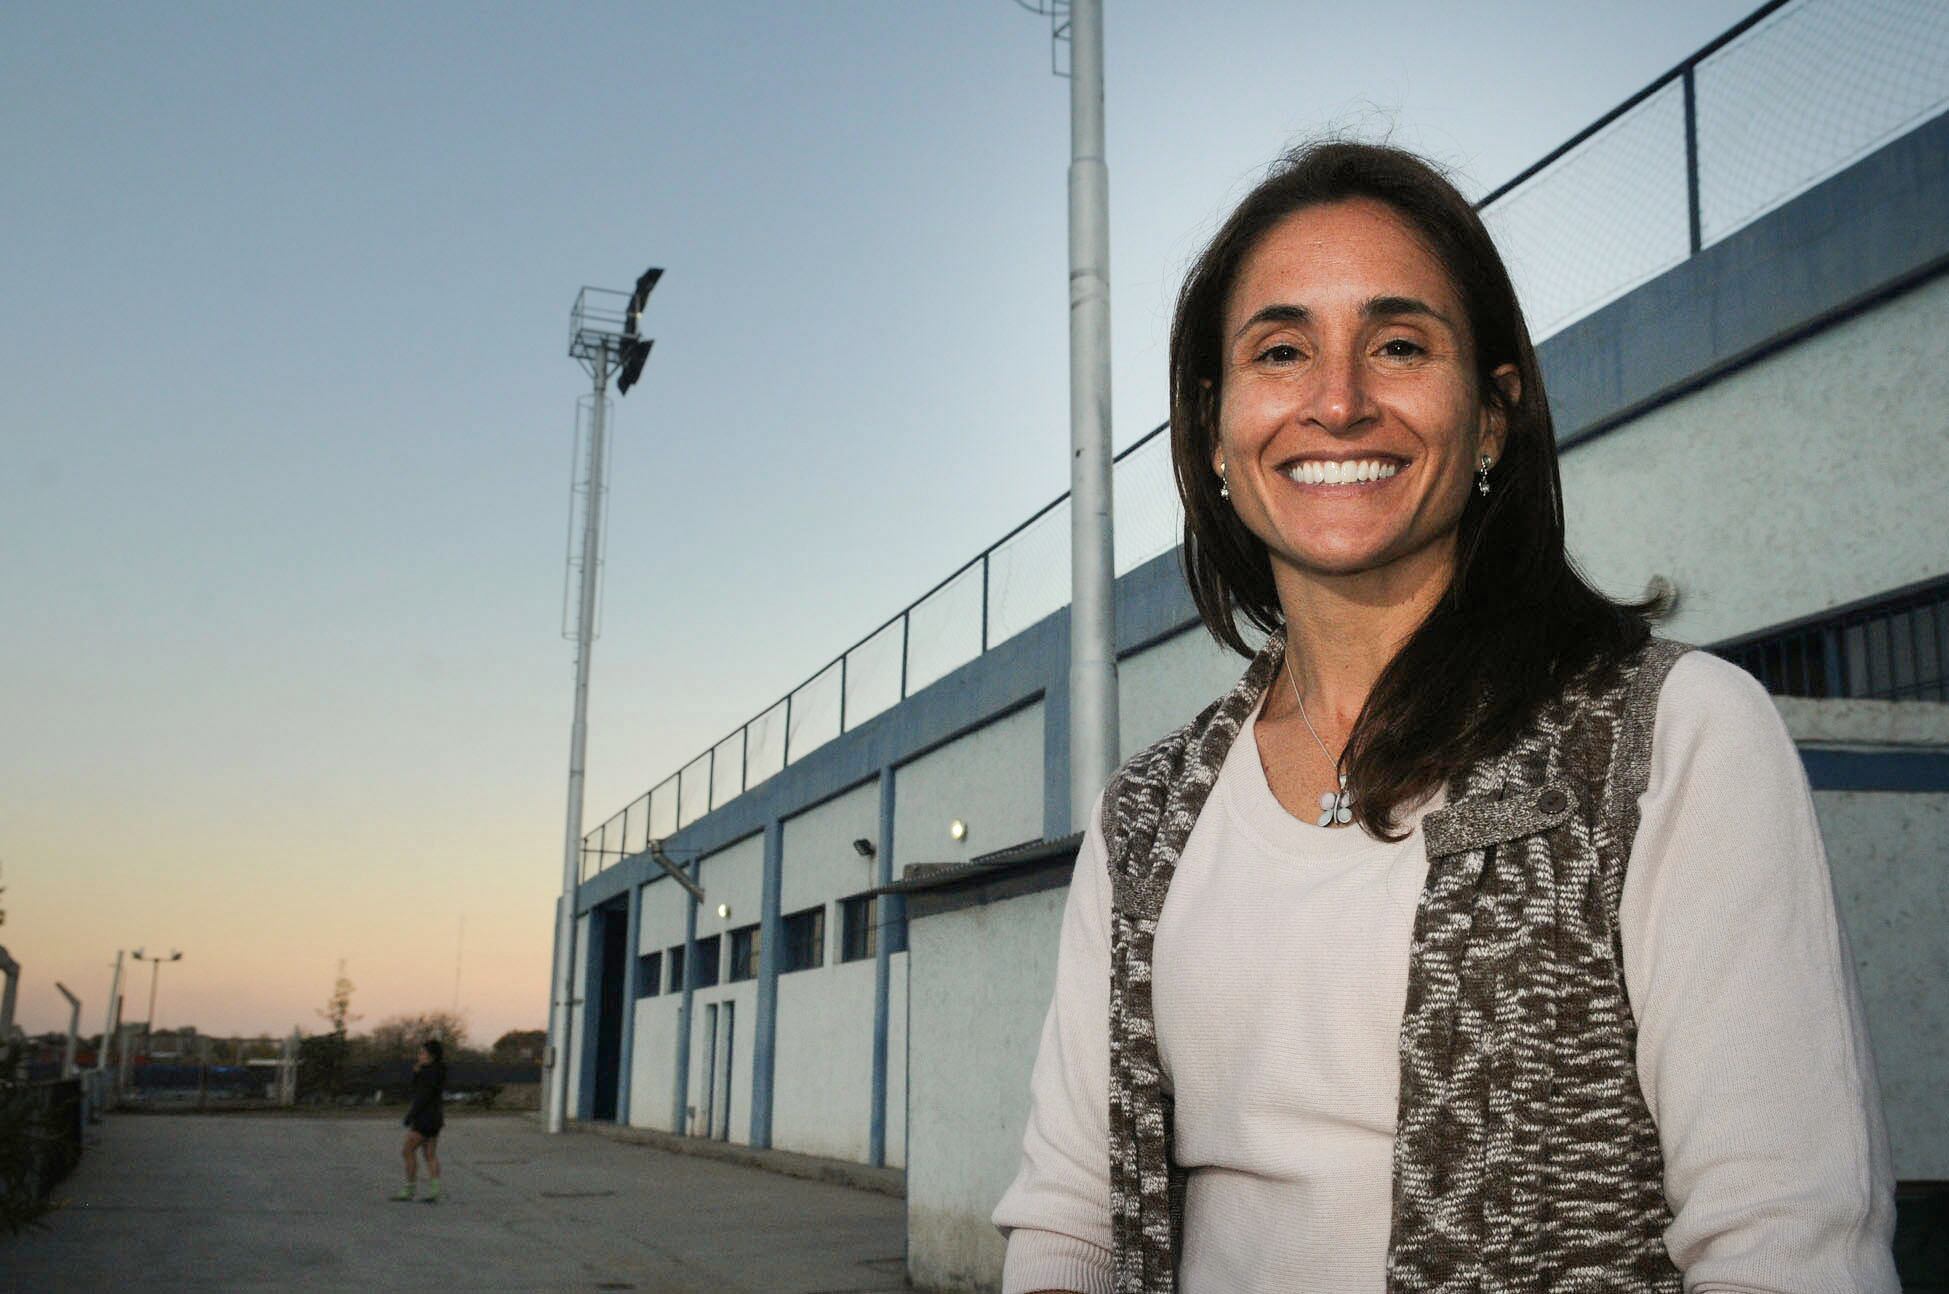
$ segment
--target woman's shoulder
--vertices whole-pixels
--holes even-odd
[[[1770,695],[1750,672],[1708,651],[1694,648],[1680,655],[1670,669],[1659,696],[1658,717],[1661,727],[1669,720],[1695,726],[1751,732],[1784,729]]]
[[[1742,769],[1745,776],[1764,777],[1766,773],[1797,774],[1799,761],[1796,746],[1770,694],[1750,672],[1703,649],[1685,652],[1672,667],[1659,695],[1652,741],[1653,782],[1684,768],[1718,770],[1729,774]]]

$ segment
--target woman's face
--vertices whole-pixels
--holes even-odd
[[[1367,199],[1304,208],[1274,227],[1244,260],[1227,306],[1214,470],[1224,470],[1238,517],[1268,546],[1276,571],[1332,576],[1363,574],[1433,557],[1452,567],[1454,537],[1480,454],[1500,457],[1503,419],[1479,398],[1462,304],[1444,269],[1389,207]],[[1518,381],[1513,364],[1493,375],[1513,399]]]
[[[430,1052],[423,1046],[418,1049],[417,1058],[417,1064],[422,1067],[432,1064],[432,1058]]]

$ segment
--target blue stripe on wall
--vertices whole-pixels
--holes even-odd
[[[1905,793],[1949,793],[1949,751],[1928,749],[1889,751],[1858,751],[1827,749],[1802,749],[1801,755],[1811,786],[1816,791],[1855,791]]]

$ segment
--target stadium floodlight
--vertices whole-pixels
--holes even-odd
[[[579,549],[571,555],[568,568],[579,595],[574,637],[577,647],[563,870],[563,890],[557,917],[550,1001],[546,1126],[550,1134],[564,1131],[567,1113],[567,1087],[574,997],[575,895],[580,876],[588,691],[602,552],[602,506],[605,494],[607,386],[615,374],[620,395],[638,381],[652,343],[641,335],[641,318],[649,295],[664,272],[654,266],[639,277],[632,293],[584,286],[578,294],[571,315],[569,356],[581,362],[592,379],[586,456],[578,452],[577,478],[571,486],[572,507],[581,510],[570,532],[580,531]]]
[[[639,277],[625,313],[624,326],[624,342],[620,356],[620,369],[617,381],[618,395],[625,395],[639,379],[654,340],[639,337],[640,319],[650,293],[662,276],[663,270],[653,266]]]

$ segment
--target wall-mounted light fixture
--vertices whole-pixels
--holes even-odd
[[[967,837],[968,831],[967,825],[963,820],[956,818],[949,824],[948,833],[950,838],[958,842],[963,840]]]
[[[732,911],[731,906],[727,903],[720,903],[717,908],[717,914],[720,919],[729,919]]]
[[[864,838],[859,838],[852,841],[852,847],[860,857],[870,859],[876,856],[876,848],[871,840]]]

